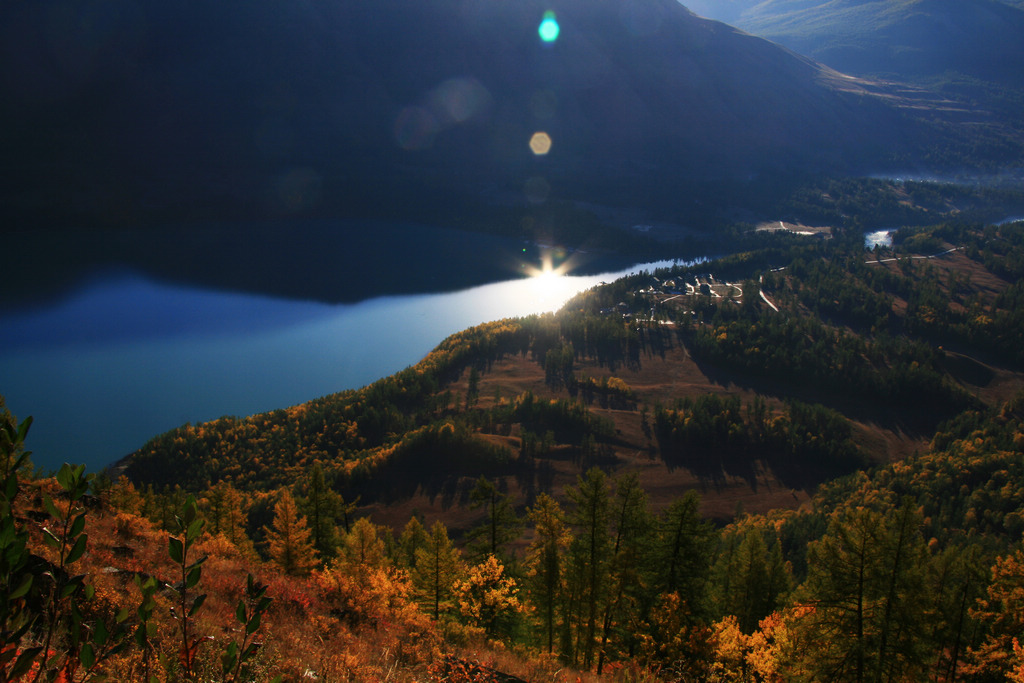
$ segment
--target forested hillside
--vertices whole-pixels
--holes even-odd
[[[840,234],[824,241],[786,236],[765,237],[771,246],[711,263],[634,276],[583,294],[557,314],[494,322],[451,336],[416,366],[366,387],[249,418],[226,417],[209,423],[185,426],[154,439],[122,464],[125,474],[139,485],[178,485],[193,491],[227,480],[242,490],[263,490],[294,481],[318,463],[339,491],[368,500],[409,498],[420,488],[436,493],[455,484],[461,473],[516,477],[524,491],[545,490],[543,472],[560,469],[565,456],[584,465],[606,460],[613,465],[640,451],[671,469],[688,456],[689,468],[720,475],[730,468],[711,465],[685,442],[698,443],[721,459],[733,451],[749,464],[805,448],[790,441],[799,430],[834,435],[807,453],[808,471],[783,458],[797,489],[854,468],[865,458],[882,462],[903,454],[878,445],[866,432],[913,433],[921,447],[942,420],[1012,396],[1021,368],[1021,310],[1016,300],[1024,245],[1014,228],[946,226],[900,232],[895,252],[869,252]],[[781,433],[771,422],[815,426]],[[680,414],[688,416],[686,429],[670,427]],[[701,294],[694,281],[720,282]],[[665,373],[681,379],[667,384]]]
[[[454,335],[414,367],[366,387],[267,414],[188,425],[158,437],[118,466],[116,483],[67,468],[54,480],[35,479],[16,461],[28,428],[5,416],[6,562],[7,639],[22,648],[2,665],[109,672],[127,680],[147,670],[171,677],[298,678],[308,671],[325,680],[575,680],[600,674],[618,680],[819,681],[1022,680],[1020,581],[1024,581],[1024,488],[1024,383],[1019,294],[1024,255],[1020,226],[947,225],[896,232],[893,248],[864,249],[862,235],[835,229],[829,237],[760,233],[759,248],[716,261],[635,275],[580,295],[556,314],[495,322]],[[63,636],[62,621],[87,625],[86,636]],[[28,646],[34,636],[54,653],[46,663]],[[22,576],[41,561],[49,573],[26,585]],[[146,577],[141,570],[172,588],[157,595]]]

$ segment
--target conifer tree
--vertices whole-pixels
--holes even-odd
[[[595,466],[578,478],[577,487],[567,487],[566,493],[574,505],[570,519],[575,535],[569,549],[569,589],[568,594],[569,640],[565,649],[570,661],[589,669],[593,664],[597,641],[599,616],[606,600],[610,542],[608,524],[610,492],[606,474]]]
[[[345,536],[340,551],[341,559],[349,566],[361,570],[382,566],[386,560],[385,545],[379,536],[377,527],[365,517],[356,521],[349,532]]]
[[[461,573],[461,562],[458,550],[451,544],[446,526],[439,520],[432,525],[426,546],[416,550],[416,563],[412,575],[414,584],[420,596],[422,604],[429,608],[435,619],[439,618],[443,608],[450,599],[454,582],[458,579]]]
[[[360,502],[361,496],[357,496],[351,501],[347,501],[339,493],[338,500],[338,507],[340,518],[343,524],[344,529],[346,533],[351,530],[351,520]]]
[[[974,544],[966,547],[951,546],[933,557],[929,567],[928,591],[932,596],[933,609],[935,613],[931,629],[931,641],[936,652],[936,675],[942,680],[957,680],[957,675],[972,635],[978,633],[978,618],[983,612],[977,611],[985,594],[985,587],[992,575],[986,563],[982,561],[980,548]],[[986,618],[985,622],[992,625],[992,620]],[[1024,586],[1024,571],[1020,576]]]
[[[317,565],[316,551],[312,544],[310,531],[304,518],[300,513],[293,497],[287,489],[282,489],[279,500],[275,505],[272,527],[264,527],[268,545],[268,553],[273,561],[281,567],[286,573],[296,575],[306,574]]]
[[[646,540],[651,527],[646,494],[640,485],[639,477],[634,471],[617,481],[612,522],[614,529],[614,539],[611,549],[609,571],[609,594],[605,603],[597,668],[597,674],[601,675],[613,630],[623,622],[635,622],[640,594],[643,584],[641,569]],[[628,637],[624,629],[618,628],[624,641]]]
[[[746,634],[751,634],[756,630],[760,620],[772,613],[778,606],[780,599],[789,589],[790,581],[781,552],[781,544],[774,537],[771,549],[765,543],[762,530],[754,526],[727,534],[725,547],[716,564],[715,579],[719,616],[732,615],[736,617],[739,629]]]
[[[906,498],[898,509],[886,516],[881,572],[882,576],[881,615],[878,650],[873,677],[877,682],[897,680],[908,674],[915,676],[924,669],[926,637],[926,597],[924,593],[927,551],[921,532],[921,519],[916,506],[910,498]]]
[[[334,491],[328,484],[321,465],[318,461],[311,469],[306,487],[306,493],[302,506],[302,510],[306,516],[311,530],[313,544],[320,556],[325,558],[334,555],[338,545],[337,522],[343,511],[344,501],[341,495]]]
[[[655,532],[651,552],[651,585],[655,596],[671,593],[677,593],[681,601],[685,602],[690,614],[701,614],[705,611],[706,591],[706,579],[710,567],[712,527],[701,515],[699,510],[700,500],[697,492],[689,491],[681,498],[674,500],[655,522]]]
[[[416,550],[427,547],[429,535],[417,516],[413,515],[404,527],[398,539],[396,563],[399,567],[411,570],[416,566]]]
[[[228,482],[220,482],[207,491],[206,495],[199,501],[206,523],[206,530],[213,535],[221,534],[224,530],[224,520],[226,515],[225,492]]]
[[[141,494],[127,477],[120,477],[108,490],[106,494],[110,504],[114,509],[136,515],[143,515],[144,503],[143,497]]]
[[[808,551],[808,578],[802,588],[802,600],[811,607],[799,626],[809,636],[816,633],[818,646],[804,653],[804,662],[819,680],[877,681],[913,679],[921,675],[925,665],[925,655],[922,646],[927,642],[924,587],[925,547],[919,531],[920,519],[908,500],[901,508],[885,515],[866,508],[849,510],[833,518],[824,537],[810,545]]]
[[[539,609],[548,652],[553,653],[557,619],[556,615],[564,589],[564,568],[562,557],[572,538],[564,519],[564,513],[557,502],[545,493],[541,493],[527,515],[534,527],[535,536],[527,552],[527,580],[534,602]]]
[[[472,365],[469,372],[465,404],[467,410],[472,406],[476,404],[479,398],[479,389],[480,375],[478,369]]]
[[[509,496],[499,491],[495,483],[481,475],[470,494],[470,509],[484,509],[485,516],[481,524],[468,532],[470,541],[468,546],[474,556],[481,559],[493,554],[507,567],[512,559],[507,551],[508,544],[518,538],[521,528],[520,521],[516,514]]]
[[[243,555],[255,555],[252,542],[248,535],[248,510],[245,496],[228,481],[222,481],[211,488],[205,498],[205,514],[209,531],[214,534],[218,534],[229,540]]]

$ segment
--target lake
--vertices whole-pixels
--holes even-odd
[[[186,422],[200,422],[226,415],[243,416],[300,403],[320,396],[365,385],[418,362],[446,336],[482,322],[556,310],[575,293],[629,273],[672,265],[666,261],[598,274],[515,278],[448,292],[373,297],[354,303],[323,303],[214,290],[164,282],[130,269],[106,269],[82,280],[63,296],[0,316],[0,389],[10,410],[21,419],[32,414],[34,421],[27,443],[36,465],[52,470],[67,460],[97,470],[143,445],[149,438]]]
[[[865,249],[872,250],[877,246],[882,247],[892,247],[893,241],[893,234],[896,230],[889,228],[887,229],[874,230],[865,233]]]

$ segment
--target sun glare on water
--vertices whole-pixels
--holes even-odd
[[[530,277],[525,281],[526,293],[537,306],[550,310],[556,310],[563,305],[565,301],[578,292],[579,284],[571,278],[566,276],[567,269],[563,267],[554,268],[550,263],[546,263],[539,268],[529,270]]]

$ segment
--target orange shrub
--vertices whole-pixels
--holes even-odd
[[[114,519],[114,528],[115,532],[119,538],[124,539],[138,538],[146,532],[151,531],[152,525],[148,519],[128,512],[117,512]]]
[[[410,599],[412,587],[406,573],[392,568],[378,567],[359,567],[350,572],[343,568],[333,566],[313,573],[313,581],[323,602],[337,615],[354,626],[367,625],[375,627],[411,620],[418,611]]]

